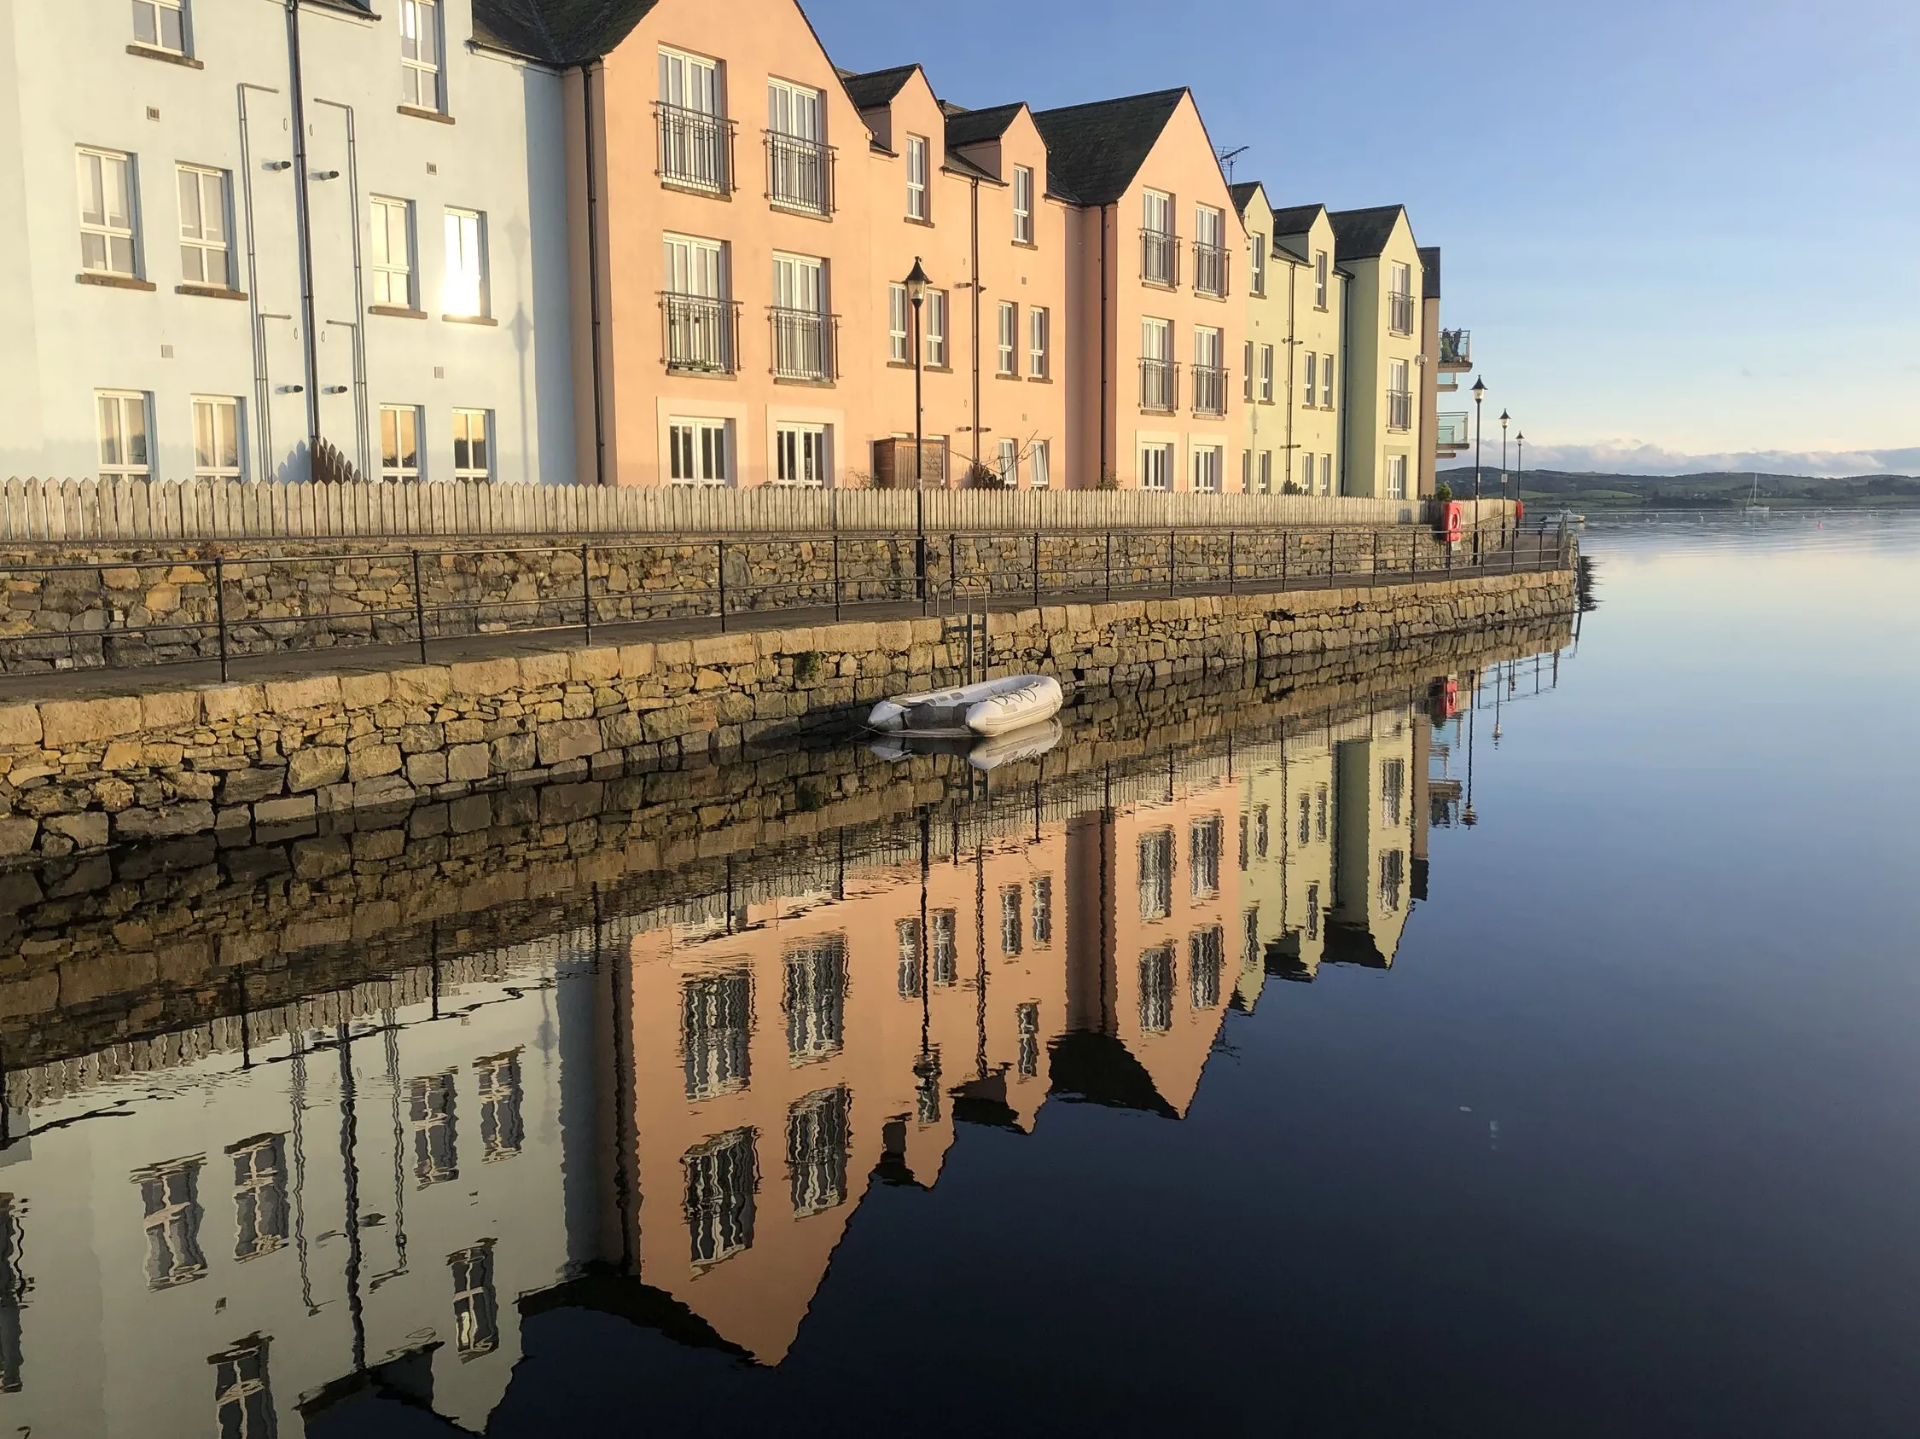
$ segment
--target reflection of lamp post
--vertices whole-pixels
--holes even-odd
[[[1477,714],[1477,701],[1482,676],[1476,671],[1469,686],[1467,714],[1468,751],[1465,801],[1462,813],[1462,824],[1470,828],[1478,823],[1473,804],[1474,740]]]
[[[929,279],[917,255],[914,264],[903,283],[912,308],[913,322],[914,390],[915,424],[914,486],[916,495],[916,596],[924,602],[926,598],[926,550],[923,489],[923,433],[921,313]]]

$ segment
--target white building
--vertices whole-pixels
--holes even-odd
[[[316,436],[367,477],[568,481],[574,480],[561,77],[475,43],[468,0],[329,0],[11,0],[0,8],[0,412],[0,474],[306,479]]]

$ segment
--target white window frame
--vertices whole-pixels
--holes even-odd
[[[823,92],[816,87],[800,84],[769,76],[768,85],[769,107],[769,131],[784,137],[819,143],[825,142],[825,102]]]
[[[1047,307],[1029,305],[1028,311],[1029,346],[1028,374],[1031,379],[1050,379],[1050,311]]]
[[[1249,288],[1252,295],[1256,297],[1264,297],[1265,293],[1267,243],[1265,234],[1256,232],[1251,237]]]
[[[1223,487],[1223,450],[1221,446],[1196,444],[1191,449],[1190,468],[1192,489],[1198,493],[1220,494]]]
[[[949,310],[948,293],[944,290],[928,289],[925,295],[922,315],[925,349],[925,364],[932,368],[946,368],[949,364],[947,323]]]
[[[930,147],[927,137],[909,134],[906,138],[906,215],[910,220],[929,221],[929,173]]]
[[[190,402],[194,451],[194,479],[240,480],[245,478],[245,444],[242,403],[237,396],[193,395]],[[231,460],[223,459],[220,447],[225,439],[231,442]]]
[[[1314,278],[1315,308],[1324,312],[1329,306],[1329,254],[1324,250],[1317,250],[1314,256]]]
[[[1304,494],[1311,496],[1316,493],[1316,473],[1315,454],[1310,451],[1303,451],[1301,457],[1302,469],[1301,488]]]
[[[152,396],[148,391],[100,390],[95,392],[99,478],[154,479],[153,456]],[[139,460],[134,458],[136,443],[141,453]]]
[[[906,286],[892,282],[889,286],[889,364],[909,366],[912,362],[910,323],[910,305]]]
[[[373,298],[371,304],[410,310],[416,310],[414,285],[413,206],[411,200],[376,195],[371,197],[369,267],[373,280]],[[396,224],[402,253],[396,258],[394,252]],[[397,286],[400,298],[393,298]]]
[[[1042,439],[1036,439],[1029,444],[1029,481],[1031,489],[1042,490],[1050,488],[1050,456],[1049,441]]]
[[[732,422],[723,418],[692,416],[673,416],[667,421],[669,450],[668,480],[671,484],[716,487],[731,485],[735,472]]]
[[[234,289],[229,173],[217,168],[184,163],[176,166],[176,193],[180,208],[181,273],[185,283],[226,290]],[[218,277],[213,275],[217,257]],[[210,227],[208,210],[213,212]]]
[[[443,214],[446,250],[443,284],[443,313],[463,318],[485,318],[491,314],[486,214],[481,211],[448,206]]]
[[[1319,455],[1319,476],[1320,480],[1319,493],[1324,496],[1331,496],[1333,492],[1333,454],[1330,452]]]
[[[75,149],[83,271],[139,279],[141,261],[135,163],[131,153],[81,145]],[[90,211],[96,177],[101,201],[99,211]],[[98,264],[88,252],[89,239],[99,242]],[[116,242],[124,243],[124,267],[115,256]],[[115,198],[124,208],[124,213],[114,214]]]
[[[1175,446],[1167,441],[1142,442],[1139,449],[1140,483],[1142,489],[1168,493],[1172,488]]]
[[[1018,321],[1018,307],[1016,301],[998,301],[997,325],[996,374],[1002,377],[1017,377]]]
[[[1331,353],[1323,353],[1321,367],[1321,394],[1320,403],[1322,408],[1330,410],[1334,408],[1335,356]]]
[[[494,416],[490,409],[459,407],[452,410],[453,460],[452,478],[457,482],[490,483],[493,478],[494,444]],[[474,431],[477,424],[480,450],[479,462],[475,464],[473,453]],[[462,444],[466,445],[466,463],[462,463]]]
[[[424,428],[422,407],[408,404],[382,404],[379,408],[381,427],[381,481],[392,483],[417,482],[425,478],[426,468],[420,438]],[[411,426],[413,455],[413,464],[406,464],[404,457],[403,418]],[[394,443],[390,450],[388,444],[388,420],[391,415],[394,422]]]
[[[403,90],[403,105],[436,113],[445,113],[445,93],[442,61],[445,53],[439,0],[398,0]]]
[[[1258,397],[1261,402],[1272,403],[1274,399],[1275,361],[1275,347],[1270,344],[1260,346],[1259,359]]]
[[[775,424],[774,434],[776,457],[775,484],[809,488],[827,487],[831,481],[831,426],[819,423],[785,421]]]
[[[1303,363],[1304,371],[1304,406],[1310,408],[1316,405],[1318,374],[1318,353],[1310,350],[1304,353]]]
[[[1265,495],[1272,493],[1273,466],[1273,452],[1269,450],[1259,451],[1258,466],[1258,493]]]
[[[1020,447],[1018,439],[1003,437],[997,441],[996,471],[1003,485],[1009,489],[1018,488],[1020,475]]]
[[[191,35],[185,0],[133,0],[134,30],[134,43],[143,48],[184,56],[191,56]],[[168,43],[164,18],[167,14],[173,16],[179,37],[178,44]],[[142,18],[147,19],[153,34],[152,40],[140,34]]]
[[[1243,401],[1251,403],[1254,399],[1254,382],[1255,348],[1253,340],[1249,340],[1244,343],[1243,362]]]
[[[1013,238],[1016,244],[1034,244],[1033,210],[1034,204],[1034,172],[1031,167],[1016,165],[1014,169],[1013,190]]]
[[[1408,456],[1403,453],[1386,455],[1385,499],[1402,500],[1407,499]]]

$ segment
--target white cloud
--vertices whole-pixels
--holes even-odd
[[[1693,473],[1757,471],[1770,474],[1817,476],[1853,476],[1883,473],[1920,474],[1920,447],[1849,451],[1762,451],[1687,453],[1628,438],[1615,438],[1582,445],[1527,445],[1526,468],[1645,475],[1673,475]]]

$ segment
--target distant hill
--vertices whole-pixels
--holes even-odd
[[[1714,472],[1668,476],[1655,476],[1529,469],[1521,479],[1524,498],[1579,500],[1583,505],[1661,508],[1704,508],[1737,507],[1747,503],[1755,481],[1752,472]],[[1879,505],[1920,503],[1920,477],[1882,474],[1827,478],[1759,473],[1759,498],[1769,505]],[[1448,483],[1456,495],[1470,494],[1473,482],[1472,466],[1441,470],[1437,478]],[[1500,488],[1498,469],[1482,468],[1482,495],[1498,495]]]

